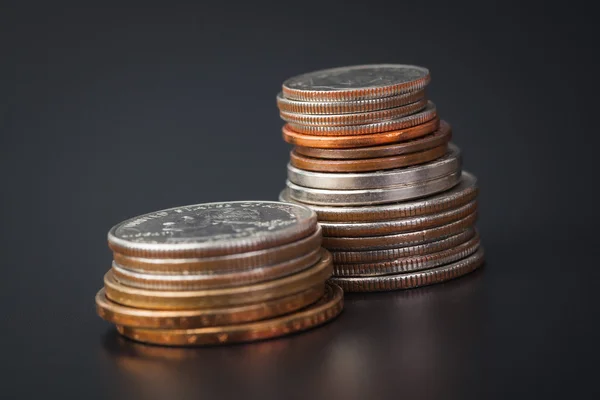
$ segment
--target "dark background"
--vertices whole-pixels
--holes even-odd
[[[598,392],[597,377],[597,251],[597,126],[598,62],[594,12],[582,2],[486,2],[467,4],[427,1],[327,5],[323,2],[174,4],[87,2],[3,2],[0,11],[0,177],[2,185],[0,311],[2,341],[0,381],[3,398],[223,398],[234,395],[246,398],[553,398]],[[95,315],[93,300],[111,260],[104,235],[113,224],[135,215],[177,205],[224,200],[275,199],[284,184],[289,147],[281,138],[275,96],[283,80],[296,74],[334,66],[383,62],[419,64],[430,68],[433,80],[427,92],[454,129],[454,141],[463,151],[465,168],[478,176],[481,189],[479,226],[487,254],[486,268],[460,280],[418,290],[367,295],[348,295],[343,316],[325,327],[293,337],[248,345],[201,349],[169,349],[140,345],[118,338],[113,328]]]

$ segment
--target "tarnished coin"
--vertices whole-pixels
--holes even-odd
[[[320,224],[326,237],[356,237],[386,235],[421,230],[432,227],[444,225],[466,217],[477,210],[477,203],[475,200],[455,209],[444,211],[436,214],[400,219],[382,221],[360,222],[339,222],[321,221]]]
[[[306,204],[317,213],[319,221],[354,222],[383,221],[431,214],[441,212],[459,207],[477,198],[478,190],[476,178],[468,172],[462,171],[461,178],[458,185],[447,191],[417,200],[374,206],[340,207]],[[289,196],[289,189],[284,189],[279,196],[280,201],[287,202],[297,202]]]
[[[477,235],[469,241],[449,249],[434,253],[409,257],[399,258],[389,261],[384,261],[371,263],[351,264],[334,264],[334,276],[339,277],[373,276],[403,273],[433,268],[460,260],[472,254],[479,248],[480,242],[479,236]]]
[[[447,145],[444,144],[437,147],[413,153],[369,159],[339,160],[323,159],[308,157],[304,156],[292,151],[290,155],[290,164],[295,167],[300,169],[321,172],[367,172],[401,168],[426,163],[432,161],[441,157],[447,153]]]
[[[403,93],[413,92],[424,88],[430,81],[429,71],[425,68],[411,65],[389,64],[381,64],[379,65],[365,65],[341,67],[310,72],[287,79],[282,86],[284,96],[291,99],[306,101],[348,101],[388,97]]]
[[[414,288],[439,283],[465,275],[473,271],[482,265],[484,261],[484,250],[480,246],[475,253],[459,261],[446,265],[426,270],[416,272],[381,276],[361,277],[332,277],[330,281],[341,286],[345,292],[366,292],[385,291]]]
[[[476,221],[477,214],[475,212],[462,219],[441,226],[415,231],[382,236],[348,237],[323,237],[323,246],[328,249],[335,250],[350,250],[354,251],[363,250],[371,250],[395,248],[403,246],[408,246],[425,243],[435,240],[439,240],[445,237],[459,233],[473,226]]]
[[[125,306],[148,309],[163,310],[176,310],[210,308],[218,308],[256,303],[290,295],[306,290],[324,281],[331,275],[332,269],[331,255],[323,248],[321,260],[314,266],[298,273],[275,280],[251,285],[217,289],[195,290],[162,291],[134,288],[124,285],[116,280],[110,270],[104,277],[106,296],[112,301]]]
[[[301,292],[264,302],[234,307],[172,311],[148,310],[123,306],[113,302],[106,297],[104,288],[100,290],[96,296],[96,306],[98,315],[107,321],[119,325],[144,328],[180,329],[185,329],[246,323],[275,317],[293,312],[312,304],[324,295],[324,284],[320,284]]]
[[[258,201],[211,203],[178,207],[159,211],[132,218],[113,227],[108,234],[109,247],[114,251],[126,255],[153,258],[206,257],[240,253],[248,251],[259,250],[292,242],[309,235],[316,230],[316,214],[306,207],[287,203]]]
[[[112,266],[112,272],[115,279],[124,285],[143,289],[162,290],[198,290],[242,286],[280,278],[306,269],[317,263],[321,257],[321,249],[317,249],[294,259],[288,260],[282,263],[262,268],[258,268],[241,271],[229,271],[214,273],[175,275],[162,275],[142,273],[126,269],[114,262]]]
[[[334,114],[322,115],[304,114],[281,111],[279,116],[286,122],[305,125],[324,126],[342,126],[374,123],[384,121],[400,118],[416,113],[426,108],[427,102],[426,98],[419,101],[398,107],[375,111],[357,113],[343,114]]]
[[[288,123],[291,130],[300,133],[318,136],[346,136],[371,134],[384,132],[404,129],[420,125],[437,118],[437,111],[434,103],[429,101],[424,109],[417,113],[407,116],[379,122],[358,125],[336,126],[328,126],[308,125],[296,123]]]
[[[306,330],[324,324],[339,315],[343,308],[343,290],[334,284],[327,284],[325,294],[319,301],[305,309],[282,316],[257,322],[195,329],[145,329],[118,325],[117,329],[123,335],[134,340],[147,343],[174,346],[210,345],[254,341],[277,337]]]
[[[383,98],[370,99],[350,101],[327,101],[315,102],[301,101],[285,98],[281,91],[277,96],[277,104],[280,111],[305,114],[338,114],[357,113],[374,111],[387,109],[401,106],[416,102],[425,98],[425,89],[402,94]]]
[[[298,146],[294,148],[295,153],[308,157],[324,159],[343,160],[360,160],[365,159],[395,156],[419,152],[440,146],[445,145],[450,141],[452,134],[450,125],[444,121],[440,121],[439,128],[432,134],[419,138],[403,142],[386,145],[367,147],[344,149],[324,149]]]
[[[460,245],[472,239],[477,232],[474,228],[470,227],[460,233],[429,242],[417,245],[377,250],[355,251],[331,251],[334,265],[341,264],[349,264],[374,263],[394,260],[400,258],[419,256],[447,250]]]

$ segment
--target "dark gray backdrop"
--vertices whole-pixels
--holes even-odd
[[[430,397],[454,398],[557,395],[595,388],[584,361],[597,354],[592,323],[594,290],[598,277],[594,227],[599,221],[595,195],[598,136],[596,132],[597,61],[591,10],[575,0],[555,7],[552,3],[473,2],[469,5],[444,2],[366,2],[350,5],[301,2],[181,5],[156,5],[149,2],[87,5],[50,2],[40,4],[4,1],[0,15],[0,170],[2,186],[2,286],[3,388],[14,398],[57,395],[73,398],[160,396],[218,398],[234,395],[282,398],[310,396],[335,398]],[[413,63],[429,67],[433,80],[427,92],[454,129],[454,141],[463,151],[465,168],[480,178],[480,229],[487,252],[487,268],[460,281],[408,292],[348,297],[346,311],[339,320],[319,330],[286,339],[245,346],[192,350],[169,350],[132,344],[117,337],[111,327],[94,315],[93,298],[112,259],[104,241],[108,228],[124,218],[170,206],[211,201],[276,198],[284,183],[289,147],[282,139],[275,97],[284,78],[312,70],[343,65],[386,62]]]

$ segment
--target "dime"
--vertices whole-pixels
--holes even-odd
[[[306,135],[293,131],[287,123],[282,129],[284,140],[291,144],[299,146],[330,149],[339,149],[360,147],[373,146],[410,140],[427,135],[435,131],[440,123],[437,117],[432,120],[419,125],[403,129],[367,135],[337,136],[326,136]]]
[[[356,237],[386,235],[421,230],[427,228],[444,225],[456,221],[465,217],[476,211],[477,207],[477,203],[475,200],[456,209],[444,211],[440,213],[423,216],[393,220],[364,222],[339,222],[321,221],[320,224],[326,237]]]
[[[441,157],[447,153],[447,145],[444,144],[434,148],[408,154],[376,158],[347,160],[331,160],[307,157],[301,155],[294,151],[290,152],[290,164],[295,167],[300,169],[321,172],[366,172],[400,168],[410,166],[426,163],[432,161]]]
[[[299,273],[275,280],[247,286],[240,286],[229,288],[198,290],[160,291],[128,287],[118,282],[110,270],[105,276],[104,281],[107,298],[121,305],[139,308],[162,310],[179,310],[201,308],[218,308],[263,302],[301,292],[326,280],[332,274],[331,255],[323,248],[321,260],[314,266]]]
[[[374,263],[384,261],[389,261],[401,258],[424,255],[446,250],[460,245],[473,238],[477,231],[474,228],[470,227],[465,230],[457,234],[440,239],[418,245],[377,250],[363,251],[331,251],[334,266],[340,264],[349,264]]]
[[[294,148],[295,153],[308,157],[339,160],[355,160],[393,156],[414,153],[434,148],[446,144],[450,141],[452,134],[450,125],[445,121],[440,121],[438,130],[431,134],[423,137],[403,142],[386,145],[368,147],[344,149],[326,149],[298,146]]]
[[[284,97],[281,91],[277,96],[277,104],[280,111],[305,114],[341,114],[367,112],[387,109],[401,106],[416,102],[425,98],[425,89],[383,98],[370,99],[350,101],[337,101],[315,102],[300,101],[289,99]]]
[[[303,125],[326,126],[342,126],[364,124],[374,123],[404,117],[418,112],[426,108],[427,102],[426,98],[419,101],[398,107],[375,111],[345,114],[336,114],[320,115],[304,114],[280,111],[280,116],[284,121]]]
[[[96,296],[96,306],[98,315],[107,321],[119,325],[146,328],[182,329],[239,324],[272,318],[293,312],[312,304],[322,297],[324,292],[324,283],[301,292],[264,302],[234,307],[171,311],[147,310],[123,306],[113,302],[106,297],[104,288],[100,290]]]
[[[317,205],[307,205],[317,213],[320,222],[328,221],[351,222],[383,221],[431,214],[441,212],[459,207],[477,198],[478,191],[476,178],[467,171],[462,171],[459,184],[450,190],[428,197],[412,201],[381,205],[353,207],[336,207]],[[285,189],[280,193],[279,200],[285,202],[297,202],[289,196],[289,189]]]
[[[248,251],[259,250],[288,243],[307,236],[316,230],[316,214],[306,207],[276,202],[254,201],[211,203],[178,207],[159,211],[132,218],[113,227],[108,234],[109,247],[114,251],[123,254],[138,257],[176,258],[181,257],[206,257],[240,253]]]
[[[113,261],[112,272],[115,280],[127,286],[145,289],[160,290],[198,290],[239,286],[252,284],[280,278],[306,269],[317,263],[321,257],[321,249],[316,249],[311,252],[294,259],[289,260],[283,263],[262,268],[257,268],[244,271],[233,271],[214,273],[175,275],[160,275],[136,272],[123,268]]]
[[[425,68],[411,65],[386,64],[378,65],[365,65],[333,68],[311,72],[296,76],[286,80],[282,86],[284,96],[291,99],[306,101],[347,101],[378,98],[382,98],[423,89],[430,81],[429,71]]]
[[[450,264],[430,269],[411,273],[380,276],[364,277],[333,277],[329,281],[341,286],[345,292],[370,292],[414,288],[442,282],[462,276],[473,271],[482,265],[484,261],[484,251],[481,246],[475,253],[464,259]]]
[[[319,225],[316,231],[309,236],[294,242],[268,249],[222,256],[199,258],[146,258],[126,256],[117,252],[113,253],[114,261],[121,266],[130,270],[143,273],[184,275],[188,274],[241,271],[249,270],[257,268],[267,268],[301,256],[319,249],[322,241],[322,230]]]
[[[117,329],[123,335],[131,339],[142,342],[155,344],[177,346],[208,345],[255,341],[281,336],[309,329],[324,324],[339,315],[343,308],[343,291],[337,285],[327,284],[324,296],[316,303],[305,309],[287,315],[261,321],[242,324],[193,329],[147,329],[130,327],[118,325]]]
[[[400,258],[389,261],[357,264],[334,264],[334,276],[339,277],[374,276],[403,273],[433,268],[460,260],[472,254],[479,248],[480,242],[479,236],[477,235],[469,241],[452,248],[438,252],[424,255]]]
[[[389,120],[374,123],[357,125],[337,126],[325,126],[309,125],[294,123],[288,123],[290,129],[296,132],[311,135],[336,136],[361,135],[377,133],[404,129],[420,125],[437,118],[437,111],[433,102],[429,101],[424,109],[417,113],[407,116]]]
[[[441,226],[415,231],[382,236],[348,237],[324,237],[323,242],[323,246],[328,249],[337,250],[373,250],[391,248],[420,244],[441,239],[448,236],[457,234],[474,225],[476,221],[476,212],[473,213],[464,218]]]
[[[448,153],[443,157],[428,163],[416,166],[382,171],[350,173],[335,173],[307,171],[288,164],[288,179],[291,183],[305,188],[324,189],[328,191],[366,189],[379,189],[402,185],[407,185],[420,183],[459,172],[461,168],[461,157],[459,148],[450,143]],[[299,196],[293,195],[294,191],[290,191],[290,196],[296,200],[303,201]]]

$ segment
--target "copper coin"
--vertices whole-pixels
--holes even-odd
[[[412,166],[429,162],[441,157],[447,153],[448,147],[446,143],[439,146],[418,152],[401,155],[367,159],[341,160],[322,159],[302,156],[294,151],[290,152],[290,164],[295,167],[305,170],[321,172],[364,172],[385,170]]]
[[[146,328],[181,329],[185,329],[246,323],[275,317],[293,312],[316,302],[324,294],[324,283],[301,292],[264,302],[234,307],[192,310],[167,311],[142,309],[123,306],[111,301],[106,297],[104,288],[100,290],[96,296],[96,308],[99,316],[109,322],[119,325]]]
[[[308,135],[297,132],[292,129],[288,123],[282,129],[284,140],[289,143],[298,146],[331,149],[341,149],[362,147],[375,146],[405,141],[425,136],[437,130],[439,125],[439,119],[435,118],[420,125],[403,129],[365,135],[341,136],[326,136]]]
[[[118,325],[117,330],[123,335],[131,339],[142,342],[162,345],[177,346],[209,345],[255,341],[277,337],[310,329],[328,322],[340,314],[343,308],[343,290],[334,284],[327,284],[324,296],[315,303],[307,308],[283,316],[256,322],[241,324],[193,329],[143,329]]]
[[[393,156],[418,152],[440,146],[449,142],[452,136],[451,126],[446,122],[442,120],[437,130],[431,134],[423,137],[403,142],[380,146],[344,149],[326,149],[298,146],[293,150],[298,154],[308,157],[327,159],[343,160],[366,159]]]

